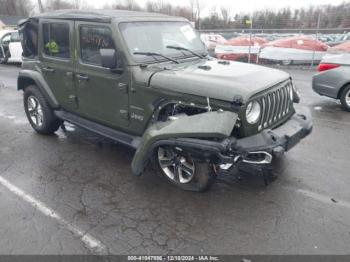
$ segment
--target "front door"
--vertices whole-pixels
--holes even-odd
[[[113,31],[110,25],[104,24],[99,24],[84,22],[76,22],[75,25],[76,30],[77,64],[75,77],[76,81],[78,101],[79,106],[78,113],[93,120],[109,126],[122,129],[127,127],[129,122],[128,107],[128,87],[129,79],[126,70],[120,73],[112,72],[110,69],[101,67],[101,62],[100,49],[118,49],[113,38]]]
[[[74,61],[73,57],[74,37],[74,21],[51,20],[40,20],[40,29],[39,50],[40,50],[39,54],[41,62],[39,66],[43,76],[59,103],[63,108],[63,109],[71,111],[76,109],[77,107],[76,93],[74,81]]]

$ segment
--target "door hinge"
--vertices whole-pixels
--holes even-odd
[[[118,87],[121,92],[128,93],[128,85],[125,83],[118,83]]]

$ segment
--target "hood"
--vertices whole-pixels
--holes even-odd
[[[209,60],[194,64],[181,65],[176,67],[154,73],[150,81],[150,86],[159,89],[173,91],[226,101],[233,101],[236,96],[241,96],[244,103],[253,95],[288,79],[290,76],[285,72],[278,70],[251,64],[236,62],[228,62],[220,60]]]

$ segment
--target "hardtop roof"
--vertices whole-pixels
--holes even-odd
[[[186,21],[186,18],[175,17],[162,14],[146,12],[142,12],[125,10],[72,10],[60,10],[44,13],[39,14],[31,17],[28,19],[39,19],[46,18],[53,19],[74,20],[93,21],[97,22],[110,23],[112,19],[116,18],[119,19],[126,19],[130,20],[130,18],[160,18],[181,20]],[[27,22],[23,20],[19,23],[22,24]]]

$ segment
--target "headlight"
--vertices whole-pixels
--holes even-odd
[[[261,107],[259,103],[255,101],[249,103],[246,109],[246,119],[249,124],[253,124],[257,123],[260,117],[261,111]]]

